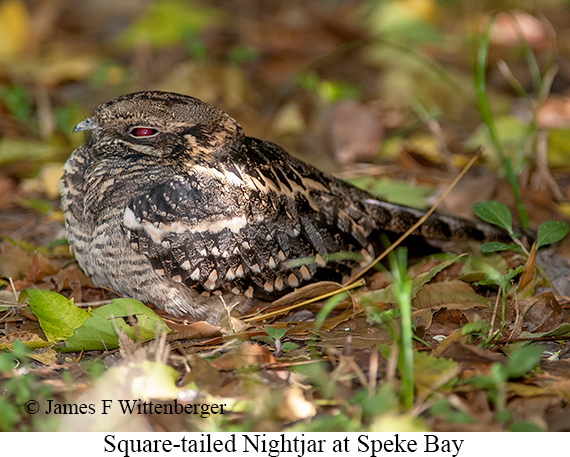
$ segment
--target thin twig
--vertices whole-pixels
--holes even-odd
[[[272,316],[285,313],[290,311],[304,306],[311,303],[323,300],[341,293],[364,285],[366,281],[362,280],[356,283],[350,284],[331,292],[304,301],[287,307],[264,314],[243,319],[244,322],[250,322],[265,319]]]

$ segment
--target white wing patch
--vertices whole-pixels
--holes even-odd
[[[214,220],[205,220],[193,225],[186,222],[174,222],[171,224],[162,224],[164,223],[155,224],[137,219],[133,211],[127,207],[123,214],[123,225],[130,230],[142,230],[146,232],[155,243],[159,244],[164,237],[174,233],[178,234],[187,233],[199,233],[208,232],[213,234],[217,234],[227,228],[233,233],[237,233],[248,225],[245,215],[228,218],[221,218]]]

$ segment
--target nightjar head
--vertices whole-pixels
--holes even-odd
[[[157,157],[168,156],[177,151],[189,150],[199,155],[210,154],[229,147],[243,138],[242,127],[230,116],[224,112],[195,98],[183,95],[156,91],[143,91],[125,95],[98,107],[93,116],[76,125],[74,132],[88,130],[92,132],[89,142],[100,146],[102,150],[114,151],[119,155],[126,150]],[[104,148],[108,144],[114,145],[112,149]]]

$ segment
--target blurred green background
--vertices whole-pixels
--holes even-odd
[[[517,174],[525,172],[528,185],[541,181],[546,201],[555,202],[556,210],[566,213],[568,144],[570,136],[569,61],[570,3],[566,0],[512,1],[442,0],[341,0],[311,1],[247,0],[92,0],[86,3],[68,0],[0,0],[0,188],[18,191],[23,198],[55,199],[58,195],[56,184],[63,161],[84,138],[71,129],[98,105],[126,92],[147,89],[169,90],[192,95],[226,110],[244,126],[247,134],[279,142],[291,152],[331,172],[350,178],[362,174],[354,163],[394,164],[421,175],[422,167],[453,173],[479,144],[487,146],[485,157],[491,174],[502,175],[500,153],[480,115],[473,72],[485,30],[489,32],[484,93],[489,102],[502,153],[509,157]],[[406,188],[388,186],[387,194],[404,196],[404,203],[422,205],[436,182],[419,178],[411,185],[424,184],[429,188],[410,200]],[[0,208],[13,204],[10,190],[0,200]],[[548,172],[546,164],[555,169],[555,176]]]

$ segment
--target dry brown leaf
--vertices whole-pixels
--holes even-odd
[[[412,301],[412,307],[418,309],[431,309],[436,310],[444,307],[450,309],[468,309],[476,307],[488,307],[488,301],[476,293],[470,285],[460,280],[447,280],[449,281],[438,282],[425,284],[420,290]]]
[[[531,283],[533,278],[536,265],[536,242],[534,242],[531,249],[530,254],[528,258],[522,274],[519,283],[519,289],[523,290]]]
[[[271,327],[278,328],[288,328],[287,336],[292,337],[304,336],[309,334],[315,326],[315,323],[306,321],[298,322],[286,321],[288,322],[274,322]],[[351,306],[340,313],[340,314],[326,318],[320,328],[320,332],[332,330],[340,324],[349,320],[361,312],[359,311],[355,311]]]
[[[271,363],[275,363],[275,359],[272,353],[265,347],[260,346],[259,344],[246,342],[242,344],[238,347],[212,361],[211,364],[215,369],[227,371],[242,368],[249,366],[257,366]]]
[[[339,163],[360,162],[370,162],[379,149],[384,133],[379,117],[379,113],[368,106],[355,100],[344,100],[339,102],[333,107],[328,128],[334,155]]]
[[[11,333],[0,338],[0,347],[8,346],[9,345],[16,341],[27,342],[35,342],[46,343],[47,341],[42,339],[38,334],[33,333],[25,331],[20,331],[22,332]]]
[[[538,126],[541,128],[550,129],[561,129],[570,127],[570,97],[564,96],[557,94],[552,94],[541,104],[538,112],[537,119]]]
[[[547,411],[563,405],[563,401],[559,396],[553,395],[542,394],[537,396],[526,396],[512,399],[508,405],[509,410],[513,412],[513,420],[531,422],[546,430],[547,426],[545,418],[547,415]],[[524,391],[524,386],[520,383],[517,388]],[[512,385],[508,384],[507,388],[510,389]]]
[[[529,14],[521,10],[513,10],[497,15],[491,29],[490,42],[494,45],[504,46],[508,47],[520,45],[522,39],[532,48],[542,48],[550,42],[551,33],[548,25]]]
[[[418,329],[423,328],[421,329],[427,330],[431,326],[432,320],[433,315],[431,310],[427,309],[423,309],[412,312],[412,320],[414,329]]]
[[[43,349],[38,349],[33,352],[28,354],[29,357],[47,366],[57,363],[58,352],[51,348],[45,348]]]
[[[451,345],[456,342],[463,344],[466,340],[468,336],[464,335],[462,329],[457,329],[453,333],[443,340],[433,352],[433,356],[442,356],[443,352]]]
[[[378,344],[391,344],[392,342],[389,334],[386,330],[376,327],[372,327],[370,328],[348,329],[336,329],[323,335],[320,341],[317,343],[320,348],[340,348],[345,347],[347,341],[347,337],[351,336],[352,342],[352,348],[359,350],[368,350],[378,346]]]
[[[335,282],[327,281],[319,281],[321,282],[314,283],[301,287],[274,301],[271,306],[273,308],[290,305],[314,298],[338,290],[343,286]]]
[[[16,186],[14,180],[0,173],[0,208],[7,208],[13,205],[14,201],[14,197],[16,192]],[[2,123],[0,120],[0,126]],[[0,114],[1,117],[1,111]]]
[[[36,252],[34,252],[31,258],[31,262],[25,280],[35,283],[40,282],[45,276],[54,274],[58,269],[57,265],[42,255]]]
[[[534,333],[544,333],[555,329],[567,320],[563,309],[552,292],[546,292],[528,299],[519,300],[518,304],[520,313],[515,323],[512,335],[513,339],[519,337],[523,330]]]
[[[190,339],[211,338],[221,334],[221,327],[213,325],[203,321],[188,323],[178,323],[168,320],[164,320],[170,329],[175,331],[167,336],[167,341],[174,341],[184,339]]]
[[[508,359],[504,355],[487,350],[477,346],[464,344],[458,341],[453,341],[442,351],[440,355],[446,358],[450,358],[458,362],[472,364],[500,362],[504,362]]]
[[[431,335],[449,335],[456,330],[461,328],[464,324],[468,322],[463,311],[455,309],[450,309],[443,307],[433,313],[432,319],[432,323],[427,333]]]
[[[224,379],[219,370],[206,360],[197,354],[189,354],[186,356],[190,367],[190,372],[185,375],[181,384],[184,386],[191,382],[194,382],[198,388],[203,389],[214,395],[222,385]]]
[[[84,286],[93,288],[94,286],[90,278],[86,276],[76,263],[72,263],[66,267],[57,271],[57,273],[49,278],[53,282],[56,284],[56,291],[61,293],[64,290],[72,290],[68,297],[78,303],[84,301],[82,287]]]
[[[281,394],[277,410],[277,414],[279,418],[288,422],[291,422],[304,419],[315,416],[317,411],[313,403],[306,400],[303,391],[298,387],[290,386]]]
[[[0,259],[0,277],[5,278],[11,278],[15,280],[24,278],[29,269],[31,261],[29,253],[20,247],[9,244],[4,244],[1,246]]]

